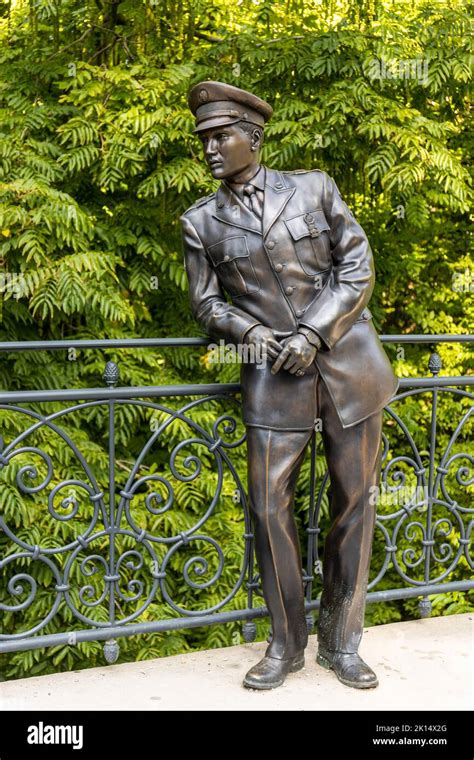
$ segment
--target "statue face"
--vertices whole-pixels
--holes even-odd
[[[220,126],[206,130],[200,133],[205,159],[215,179],[227,179],[231,180],[258,164],[258,151],[252,149],[253,142],[251,137],[240,129],[236,123],[232,125]]]

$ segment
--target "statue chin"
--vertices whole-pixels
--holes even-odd
[[[224,167],[221,165],[218,166],[210,167],[210,169],[212,176],[216,179],[221,179],[225,176]]]

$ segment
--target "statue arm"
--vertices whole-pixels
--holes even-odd
[[[248,331],[255,326],[261,323],[237,307],[227,302],[218,278],[207,258],[203,244],[194,226],[185,215],[181,219],[185,266],[188,278],[191,309],[195,318],[211,336],[233,341],[237,344],[242,343]]]
[[[361,226],[357,222],[342,199],[335,183],[327,174],[325,178],[323,193],[322,204],[330,229],[330,242],[333,268],[323,288],[306,311],[300,323],[301,327],[308,327],[319,335],[326,347],[330,350],[351,327],[358,318],[369,301],[374,287],[375,276],[372,252],[366,236]]]

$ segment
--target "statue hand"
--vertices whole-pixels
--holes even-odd
[[[317,348],[308,342],[304,335],[298,333],[288,338],[284,341],[282,349],[271,370],[272,374],[276,374],[282,367],[293,374],[304,374],[304,372],[313,362],[317,352]]]
[[[261,350],[264,356],[274,359],[280,354],[282,347],[275,337],[273,331],[269,328],[263,325],[256,325],[248,331],[244,339],[244,343],[252,345]]]

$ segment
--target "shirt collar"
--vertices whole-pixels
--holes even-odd
[[[265,183],[265,169],[261,165],[257,173],[249,182],[249,184],[253,184],[257,189],[264,191]]]
[[[259,190],[264,192],[265,184],[265,170],[264,166],[260,166],[256,174],[249,180],[245,183],[234,184],[224,180],[225,184],[234,192],[241,197],[243,194],[243,190],[244,184],[252,184]]]

